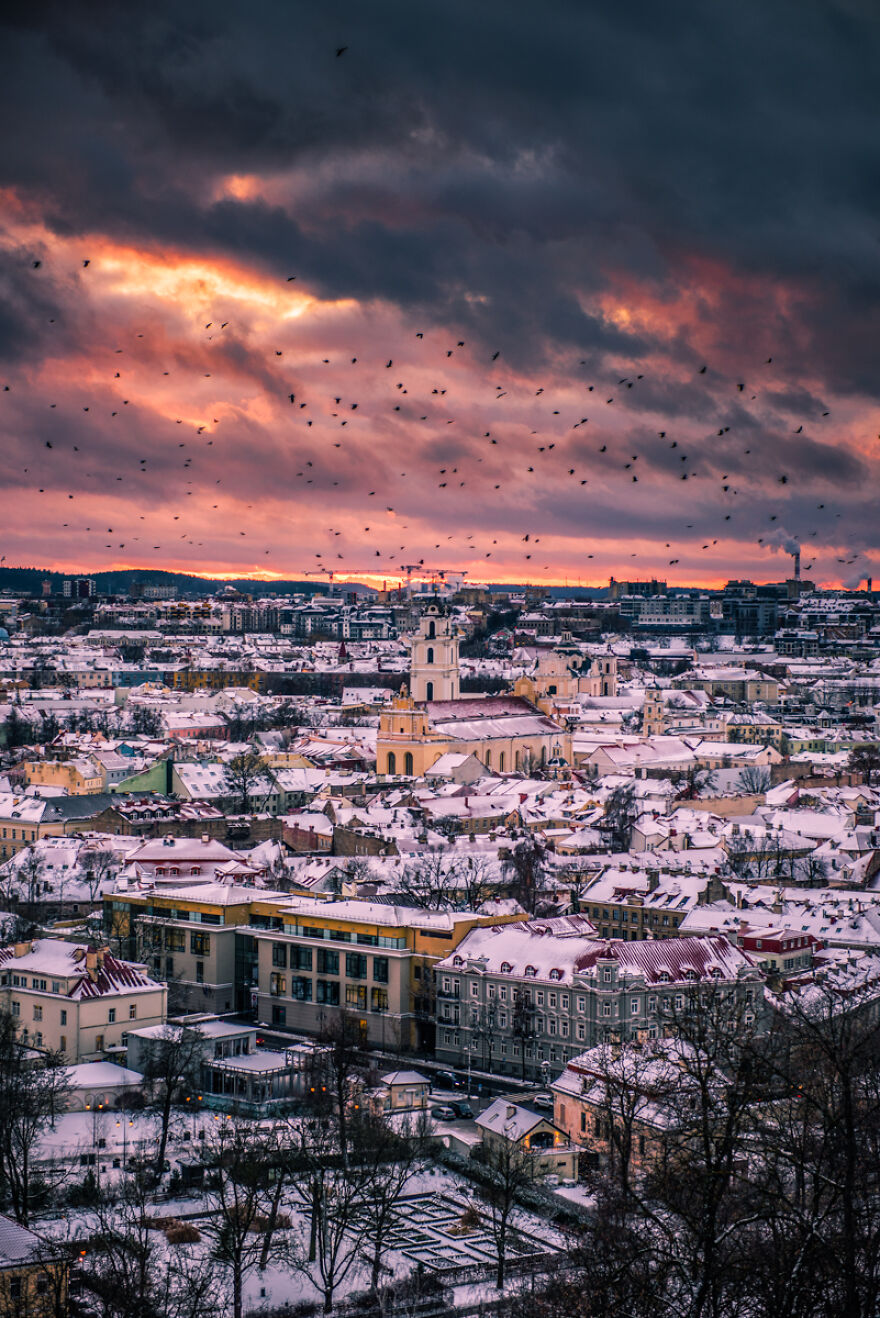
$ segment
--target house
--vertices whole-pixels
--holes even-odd
[[[699,1100],[697,1080],[691,1075],[688,1063],[689,1046],[680,1040],[666,1039],[620,1045],[604,1042],[572,1059],[551,1087],[554,1098],[554,1123],[569,1139],[582,1148],[581,1170],[605,1169],[624,1156],[633,1172],[645,1172],[663,1157],[672,1142],[689,1138]],[[719,1073],[718,1084],[724,1083]]]
[[[502,1097],[496,1100],[474,1121],[482,1134],[490,1164],[506,1156],[509,1149],[514,1148],[521,1152],[531,1175],[536,1179],[551,1174],[563,1179],[573,1179],[577,1177],[578,1151],[568,1141],[563,1132],[545,1117]]]
[[[0,1216],[0,1311],[13,1318],[58,1318],[67,1311],[69,1265],[64,1251],[55,1244],[51,1244],[6,1216]]]
[[[93,1061],[70,1066],[65,1069],[65,1078],[69,1087],[65,1105],[68,1110],[77,1111],[112,1109],[126,1106],[127,1101],[143,1093],[143,1075],[110,1061]]]
[[[86,946],[47,938],[0,948],[0,1006],[19,1022],[22,1041],[38,1049],[58,1051],[75,1063],[124,1052],[127,1033],[135,1021],[139,1025],[165,1021],[168,994],[165,984],[150,978],[143,964],[118,959],[105,947]]]
[[[384,1089],[383,1111],[392,1111],[424,1109],[427,1105],[431,1085],[429,1079],[416,1070],[399,1070],[385,1074],[379,1080]]]

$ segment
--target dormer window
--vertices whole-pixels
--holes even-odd
[[[463,959],[461,956],[456,955],[453,959],[453,964],[456,966],[461,966],[464,964]]]
[[[669,971],[663,970],[659,972],[657,977],[659,982],[664,983],[670,982],[670,976]]]
[[[525,977],[534,977],[537,975],[537,971],[535,967],[531,965],[527,965],[525,969]]]
[[[502,973],[507,974],[511,972],[513,968],[511,963],[506,961],[502,963],[500,969]]]
[[[550,972],[549,979],[556,981],[560,981],[562,978],[562,973],[561,969],[553,968]]]

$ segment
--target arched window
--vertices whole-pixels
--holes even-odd
[[[518,773],[521,769],[521,752],[516,750],[515,757],[515,769]]]
[[[532,965],[527,965],[524,972],[525,977],[536,977],[537,973],[536,968]]]
[[[388,752],[387,759],[387,772],[390,776],[396,773],[396,757],[394,752]]]
[[[426,654],[426,661],[429,665],[434,663],[434,651],[433,647],[428,647]]]
[[[542,766],[546,764],[547,755],[546,754],[546,746],[542,746],[541,751],[541,759],[540,761]]]
[[[426,683],[426,697],[427,701],[432,701],[434,698],[434,684],[431,680]]]
[[[550,972],[549,977],[551,980],[558,981],[562,980],[562,971],[557,968],[553,968]]]
[[[500,751],[499,762],[499,770],[502,774],[505,770],[505,753]]]
[[[511,963],[504,961],[506,962],[502,962],[500,969],[501,973],[508,974],[512,971],[513,968]]]
[[[492,759],[491,750],[487,749],[485,755],[485,765],[487,769],[491,767],[491,757]]]
[[[429,622],[427,635],[429,639],[434,639],[436,635],[436,628],[435,623],[433,620]]]
[[[413,776],[413,756],[411,752],[406,752],[404,758],[404,774],[407,776]]]

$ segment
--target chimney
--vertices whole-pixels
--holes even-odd
[[[27,941],[14,944],[14,957],[19,958],[29,954],[33,949],[33,945],[31,942]]]
[[[794,578],[796,581],[800,581],[801,577],[800,549],[794,553]]]
[[[507,1104],[507,1119],[510,1120],[514,1119],[516,1116],[516,1106],[512,1104]]]

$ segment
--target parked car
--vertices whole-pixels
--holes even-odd
[[[434,1106],[430,1110],[431,1114],[435,1119],[448,1121],[455,1120],[458,1114],[453,1106],[448,1104],[439,1104]]]
[[[552,1112],[554,1109],[554,1101],[552,1095],[544,1091],[533,1096],[530,1100],[530,1105],[542,1111],[548,1111]]]
[[[464,1119],[473,1119],[474,1113],[471,1104],[467,1101],[451,1101],[448,1106],[454,1109],[457,1116]]]
[[[440,1070],[435,1072],[433,1077],[434,1083],[438,1088],[456,1089],[461,1087],[461,1082],[457,1076],[452,1071],[446,1070]]]

